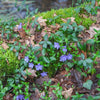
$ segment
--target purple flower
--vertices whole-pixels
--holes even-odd
[[[44,72],[42,73],[41,74],[42,77],[47,76],[47,72]]]
[[[25,100],[24,97],[24,95],[18,95],[16,98],[16,100]]]
[[[60,61],[63,62],[67,60],[67,59],[66,55],[62,55],[60,58]]]
[[[56,48],[58,50],[60,47],[59,43],[55,42],[54,43],[54,48]]]
[[[29,61],[29,57],[27,56],[25,56],[24,61],[28,63]]]
[[[66,45],[65,47],[64,45],[62,50],[65,52],[67,52]]]
[[[29,63],[29,67],[32,68],[33,68],[34,64],[33,63]]]
[[[24,95],[18,95],[16,98],[16,100],[26,100],[30,100],[28,98],[26,99],[24,97]]]
[[[22,23],[20,23],[18,27],[18,29],[19,31],[22,27]]]
[[[40,62],[39,64],[35,66],[35,67],[37,71],[42,70],[42,67],[44,66],[40,65]]]
[[[67,60],[71,60],[72,59],[72,55],[70,54],[69,54],[66,56]]]

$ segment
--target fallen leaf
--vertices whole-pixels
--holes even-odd
[[[30,43],[30,41],[29,40],[25,40],[25,44],[29,45]]]
[[[35,37],[33,34],[30,38],[30,42],[33,47],[35,45],[33,39],[34,41]]]
[[[89,17],[84,14],[82,14],[80,15],[84,18],[88,18]]]
[[[40,93],[40,97],[45,96],[45,92],[43,91],[44,92]]]
[[[63,22],[67,22],[68,19],[71,19],[71,23],[70,23],[71,25],[74,21],[75,23],[75,18],[73,17],[69,17],[65,19],[61,18],[61,19]]]
[[[30,68],[27,69],[23,71],[25,72],[27,76],[22,76],[26,79],[27,77],[28,76],[32,78],[37,77],[36,72],[36,70],[33,70]]]
[[[71,88],[68,90],[62,91],[62,94],[66,100],[68,97],[71,97],[73,90],[73,88]]]
[[[21,38],[25,38],[26,34],[26,33],[22,27],[19,31],[18,29],[19,35],[20,33]]]
[[[46,21],[48,20],[44,19],[42,18],[44,17],[39,17],[37,20],[37,21],[40,25],[41,26],[46,26]]]
[[[95,2],[95,6],[98,6],[98,2],[96,0]]]
[[[33,21],[35,18],[35,16],[33,16],[32,19]]]
[[[58,15],[56,14],[55,12],[53,15],[54,17]]]
[[[97,13],[97,22],[99,25],[100,21],[100,10],[98,10]]]
[[[93,67],[96,68],[100,68],[100,57],[97,57],[96,60],[98,63]]]
[[[93,38],[95,34],[98,34],[94,31],[94,29],[99,30],[100,30],[100,28],[95,26],[91,26],[88,31],[87,29],[86,32],[88,32],[90,34],[90,38],[89,39]]]
[[[50,80],[48,76],[44,76],[46,77],[41,77],[37,79],[36,80],[35,82],[37,83],[35,84],[42,85],[44,81],[49,82],[49,80]]]
[[[13,100],[13,94],[9,93],[7,94],[3,97],[3,100]]]
[[[9,47],[4,41],[1,45],[5,50],[9,48]]]
[[[18,26],[20,25],[16,25],[13,30],[15,31],[13,32],[18,32]]]

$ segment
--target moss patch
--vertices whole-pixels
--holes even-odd
[[[94,21],[89,18],[89,14],[88,13],[84,13],[84,11],[81,12],[81,14],[85,14],[83,15],[87,16],[87,18],[83,18],[82,15],[81,17],[79,12],[78,14],[78,10],[81,9],[79,8],[84,9],[84,7],[88,4],[90,3],[86,3],[82,4],[80,6],[67,8],[56,10],[53,9],[50,11],[39,13],[34,16],[39,17],[41,16],[45,19],[47,19],[47,25],[50,25],[56,23],[60,24],[64,22],[60,19],[63,18],[65,19],[69,17],[74,17],[77,24],[81,24],[82,25],[88,29],[89,27],[89,26],[93,25],[91,24],[97,22],[95,21]],[[31,19],[33,18],[28,18],[28,17],[22,20],[19,20],[18,23],[22,22],[26,23],[26,22]],[[55,14],[58,16],[54,17],[54,15]]]
[[[2,80],[2,77],[5,73],[6,76],[13,75],[16,68],[17,70],[19,63],[19,61],[14,54],[14,53],[9,50],[5,51],[1,46],[0,49],[0,77]]]

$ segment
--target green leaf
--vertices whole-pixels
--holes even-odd
[[[13,84],[14,83],[14,79],[12,78],[8,78],[7,81],[8,83]]]
[[[80,42],[77,43],[78,48],[82,50],[82,46]]]
[[[85,42],[88,44],[94,44],[94,39],[90,39]]]
[[[45,41],[41,41],[39,44],[41,45],[45,43]]]
[[[62,29],[64,31],[66,31],[67,27],[67,25],[64,25]]]
[[[100,88],[96,88],[97,91],[100,91]]]
[[[84,26],[80,25],[78,26],[78,30],[80,33],[83,29],[84,31]]]
[[[92,60],[89,58],[88,57],[85,61],[88,63],[92,63],[94,61]]]
[[[15,46],[15,48],[18,52],[20,48],[19,46]]]
[[[32,73],[28,72],[27,68],[26,71],[27,76],[28,75],[32,75]]]
[[[53,57],[50,57],[51,62],[52,61],[56,60],[56,58],[52,56]]]
[[[83,87],[90,90],[93,83],[91,80],[87,80],[83,85]]]
[[[86,66],[86,61],[83,61],[83,65]]]
[[[47,33],[44,37],[44,40],[47,41],[48,40],[48,36]]]
[[[68,19],[67,22],[68,25],[71,21],[71,19]]]
[[[13,46],[10,48],[11,52],[14,48],[14,46]]]
[[[3,98],[3,97],[5,94],[4,93],[0,93],[0,98]],[[4,99],[1,99],[2,100]]]
[[[95,95],[94,100],[100,100],[100,96],[96,96]]]
[[[51,45],[53,44],[49,41],[47,41],[47,44]]]
[[[78,61],[78,65],[81,65],[83,62],[83,60],[79,60],[81,61]]]
[[[97,74],[96,77],[99,78],[100,78],[100,74]]]
[[[46,50],[44,49],[42,49],[42,55],[44,56],[46,52]]]
[[[100,80],[98,80],[97,84],[98,82],[98,86],[100,86]]]
[[[40,46],[36,46],[34,47],[33,48],[34,52],[35,51],[41,48]],[[42,41],[41,40],[41,42],[42,42]]]
[[[17,43],[17,41],[15,41],[14,44],[15,46]]]
[[[67,65],[71,68],[72,68],[74,64],[70,62],[68,62]]]
[[[43,58],[46,63],[50,63],[49,59],[47,57],[43,57]]]
[[[43,48],[47,48],[47,44],[46,41],[43,45]]]
[[[15,55],[18,56],[19,54],[19,52],[16,52]]]
[[[81,58],[84,59],[85,59],[85,57],[83,53],[81,53]]]

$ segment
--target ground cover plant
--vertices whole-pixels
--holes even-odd
[[[81,5],[82,6],[73,7],[66,9],[52,10],[48,12],[39,13],[32,17],[28,17],[23,20],[19,20],[16,23],[13,19],[8,22],[0,23],[0,81],[0,100],[58,100],[100,100],[100,16],[100,1],[91,0],[91,2],[87,2]]]

